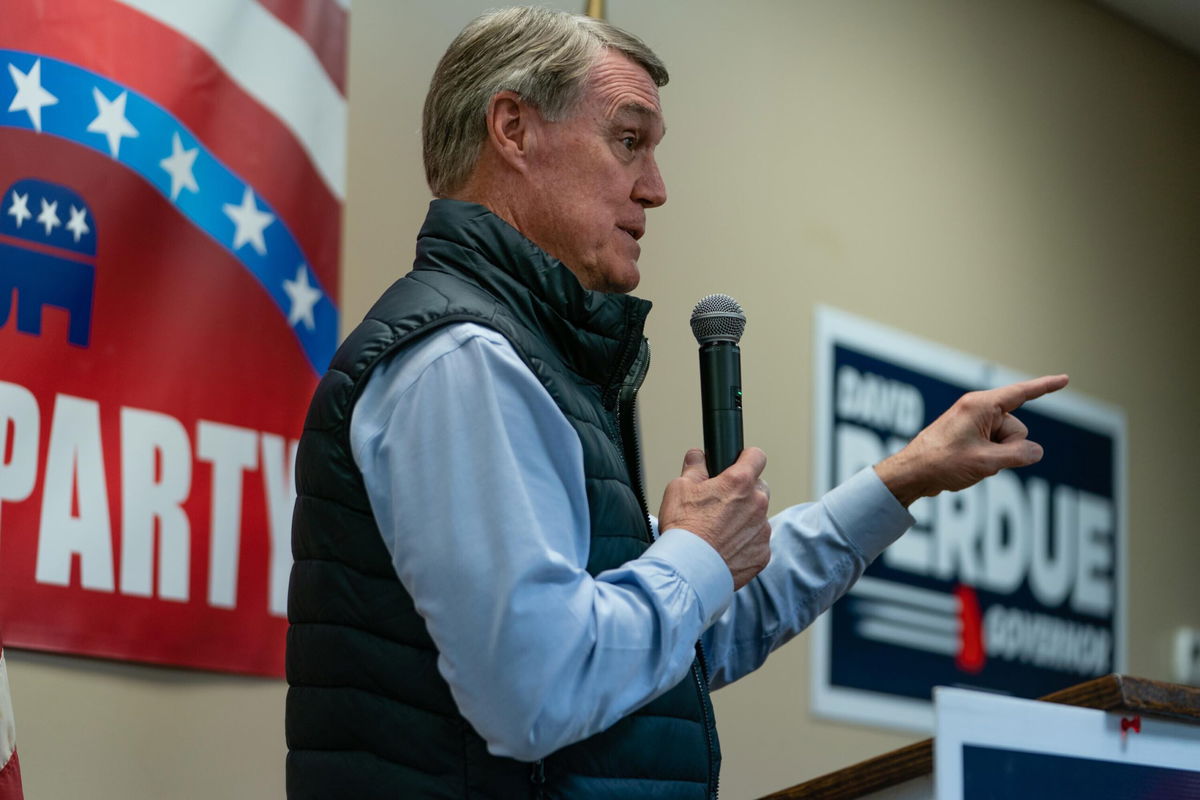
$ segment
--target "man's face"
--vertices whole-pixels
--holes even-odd
[[[645,70],[623,55],[608,50],[592,70],[579,106],[567,119],[538,125],[538,145],[530,161],[531,196],[523,219],[517,219],[517,227],[534,242],[568,266],[586,288],[606,292],[630,292],[638,283],[639,240],[645,231],[645,210],[664,204],[667,192],[654,158],[654,149],[665,133],[657,88]]]

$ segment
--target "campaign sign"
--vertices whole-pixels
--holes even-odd
[[[155,0],[48,0],[6,5],[0,30],[0,629],[8,646],[256,674],[283,674],[295,447],[312,392],[338,339],[337,285],[344,140],[344,96],[324,65],[345,57],[311,26],[345,12],[335,0],[302,0],[285,19],[252,0],[188,4]]]
[[[816,624],[813,636],[813,708],[817,714],[883,726],[925,731],[932,727],[931,690],[934,685],[959,686],[1034,698],[1123,668],[1126,547],[1124,459],[1126,422],[1119,411],[1067,389],[1025,405],[1016,415],[1046,452],[1039,464],[1002,472],[966,490],[918,500],[909,508],[916,525],[867,568],[862,578]],[[901,448],[966,392],[999,386],[1025,377],[984,361],[824,307],[817,314],[816,490],[822,493]]]
[[[1063,798],[1086,798],[1090,800],[1200,800],[1200,726],[1188,723],[1029,700],[939,686],[935,693],[936,729],[934,760],[936,800],[1059,800]]]

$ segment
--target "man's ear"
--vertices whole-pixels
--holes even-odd
[[[514,169],[523,172],[526,168],[530,149],[536,138],[536,129],[541,120],[539,113],[516,93],[508,90],[497,93],[490,99],[486,115],[487,143],[501,159]]]

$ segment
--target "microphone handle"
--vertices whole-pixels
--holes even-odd
[[[743,448],[742,399],[740,363],[740,348],[731,342],[715,342],[702,345],[699,352],[700,365],[704,446],[709,477],[714,477],[736,461]]]

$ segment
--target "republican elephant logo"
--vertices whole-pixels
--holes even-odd
[[[43,311],[48,307],[60,309],[68,314],[68,343],[81,347],[89,346],[95,281],[96,239],[95,223],[89,206],[76,192],[64,186],[33,179],[22,179],[6,188],[0,205],[0,330],[8,324],[15,305],[16,328],[19,332],[41,337]]]

